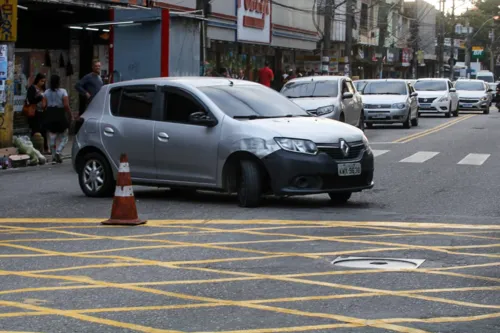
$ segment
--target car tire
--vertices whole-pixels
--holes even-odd
[[[366,128],[370,129],[373,128],[373,124],[371,123],[365,123]]]
[[[446,114],[445,112],[445,117],[448,118],[450,118],[452,113],[451,108],[452,110],[452,106],[451,102],[449,106],[449,110]]]
[[[364,117],[364,110],[361,110],[360,116],[358,122],[358,128],[362,131],[364,132],[365,128]]]
[[[351,197],[352,193],[350,192],[339,192],[341,193],[336,192],[332,192],[327,194],[329,195],[331,201],[335,204],[343,204],[347,202]]]
[[[107,159],[100,153],[93,152],[85,155],[82,162],[81,166],[78,170],[79,185],[84,194],[88,197],[109,197],[113,195],[115,188],[115,184],[116,184],[111,167]],[[102,183],[96,179],[91,179],[98,174],[102,180]],[[89,184],[90,181],[93,184]]]
[[[242,207],[251,208],[259,206],[261,198],[262,192],[262,187],[261,176],[260,171],[258,166],[255,162],[248,160],[241,160],[241,169],[240,182],[237,193],[238,195],[239,205]]]
[[[345,123],[345,117],[343,113],[341,113],[339,117],[339,121]]]
[[[487,106],[487,108],[483,110],[483,114],[489,114],[490,112],[489,108]]]
[[[457,103],[457,107],[453,115],[455,116],[453,117],[458,117],[459,115],[459,106]]]
[[[403,122],[403,127],[406,129],[410,129],[412,126],[411,113],[411,109],[408,114],[407,118],[405,122]]]

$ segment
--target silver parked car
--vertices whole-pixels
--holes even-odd
[[[241,206],[256,207],[262,195],[268,193],[280,196],[328,193],[333,201],[346,202],[352,193],[373,187],[374,158],[365,135],[357,128],[335,121],[313,117],[278,92],[257,83],[223,78],[185,77],[181,78],[157,78],[128,81],[105,85],[91,102],[78,124],[72,152],[73,165],[78,175],[81,189],[89,197],[113,195],[120,154],[128,153],[133,184],[178,189],[204,189],[232,193],[236,192]]]
[[[492,105],[493,91],[488,84],[482,80],[460,79],[456,81],[455,86],[459,99],[459,106],[460,110],[465,111],[467,110],[472,111],[483,111],[484,114],[489,114],[490,105]]]
[[[362,107],[362,100],[360,95],[354,86],[350,78],[341,76],[318,76],[314,77],[308,77],[298,78],[291,80],[282,88],[281,93],[305,110],[310,114],[314,116],[333,119],[355,126],[362,130],[364,129],[364,125]]]
[[[418,103],[416,98],[417,94],[412,87],[406,80],[394,79],[383,79],[379,80],[374,80],[367,83],[363,90],[362,96],[365,115],[364,117],[366,126],[369,128],[376,124],[384,124],[402,123],[405,128],[411,128],[411,126],[418,126]]]

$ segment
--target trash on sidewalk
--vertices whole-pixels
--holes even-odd
[[[47,161],[46,157],[39,151],[33,147],[33,144],[28,136],[15,136],[13,140],[14,147],[17,147],[19,154],[24,154],[29,155],[29,165],[39,165],[37,164],[44,165]]]

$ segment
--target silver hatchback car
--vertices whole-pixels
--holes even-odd
[[[363,131],[352,126],[336,121],[314,117],[274,90],[253,82],[221,78],[184,77],[180,78],[156,78],[121,82],[104,86],[90,104],[78,123],[72,153],[73,165],[78,175],[81,189],[87,196],[94,197],[113,195],[120,155],[125,152],[128,156],[133,184],[178,189],[204,189],[238,194],[240,205],[246,207],[257,207],[262,195],[267,193],[281,196],[326,193],[336,202],[346,202],[352,193],[373,187],[374,157]]]

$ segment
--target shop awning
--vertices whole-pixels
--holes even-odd
[[[29,9],[28,6],[36,4],[44,4],[61,5],[74,6],[87,7],[99,9],[107,9],[115,7],[120,7],[147,8],[147,0],[19,0],[18,4]]]
[[[115,21],[90,22],[88,23],[78,23],[67,25],[65,26],[71,29],[78,30],[84,30],[97,31],[101,30],[105,31],[109,29],[109,27],[113,26],[118,27],[131,26],[140,25],[144,23],[147,23],[161,21],[161,17],[150,17],[148,18],[143,18],[131,20]]]

